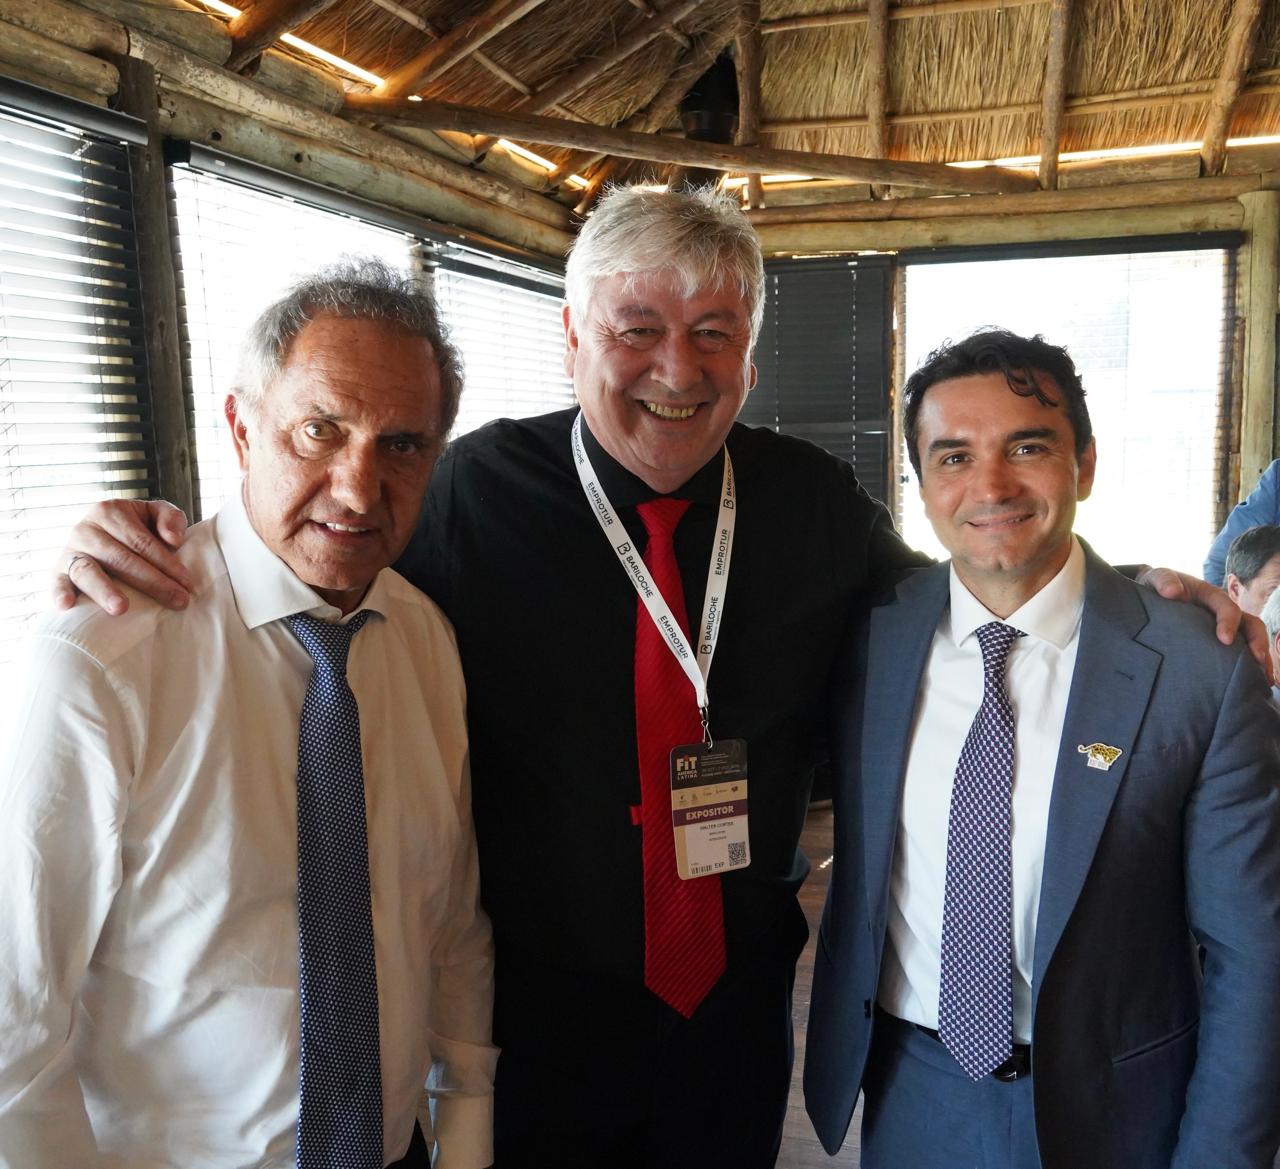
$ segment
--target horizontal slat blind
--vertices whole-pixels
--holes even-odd
[[[765,426],[807,440],[852,464],[862,485],[876,498],[887,499],[890,422],[890,261],[887,256],[767,262],[765,319],[754,355],[759,378],[739,417],[745,424]]]
[[[170,168],[180,306],[184,325],[183,358],[188,387],[200,517],[212,516],[241,477],[222,405],[233,383],[243,334],[258,314],[298,279],[346,255],[376,255],[394,267],[408,271],[414,264],[415,241],[408,235],[193,170]]]
[[[91,502],[105,495],[146,496],[155,489],[155,455],[145,358],[126,148],[6,111],[0,114],[0,669],[16,658],[20,638],[47,604],[50,568],[70,526]]]
[[[564,343],[561,316],[562,289],[558,281],[546,283],[546,291],[535,291],[528,280],[518,284],[503,282],[498,272],[492,279],[450,269],[445,263],[435,271],[435,290],[441,309],[465,362],[465,387],[454,435],[462,434],[498,417],[525,417],[570,406],[575,398],[563,368]]]

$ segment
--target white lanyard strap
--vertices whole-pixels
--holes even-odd
[[[580,411],[573,424],[571,441],[574,460],[583,489],[591,509],[642,602],[693,686],[706,731],[708,701],[707,680],[718,637],[728,580],[736,517],[736,503],[733,471],[728,449],[724,449],[724,469],[716,532],[709,564],[702,620],[697,630],[697,652],[691,648],[667,601],[651,581],[643,560],[633,547],[629,537],[594,470],[582,439],[582,416]]]

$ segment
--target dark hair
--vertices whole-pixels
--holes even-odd
[[[1263,570],[1274,556],[1280,555],[1280,526],[1270,525],[1259,525],[1245,531],[1231,543],[1226,559],[1224,573],[1236,576],[1244,586],[1248,586]]]
[[[919,477],[921,466],[917,444],[918,418],[923,398],[930,387],[939,382],[984,373],[1002,373],[1011,391],[1019,396],[1032,397],[1047,407],[1061,404],[1042,386],[1037,374],[1050,377],[1064,399],[1061,405],[1074,430],[1076,459],[1082,457],[1092,438],[1092,428],[1080,377],[1066,349],[1046,342],[1040,334],[1028,339],[1007,330],[991,328],[978,331],[958,343],[947,342],[933,351],[908,379],[903,391],[903,430],[912,467]]]

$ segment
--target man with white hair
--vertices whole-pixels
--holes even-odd
[[[491,941],[478,899],[461,672],[451,631],[435,606],[389,568],[412,533],[430,474],[456,413],[462,373],[429,293],[382,265],[368,262],[306,280],[261,315],[247,338],[242,375],[225,409],[243,472],[241,492],[189,534],[180,555],[201,602],[177,613],[138,596],[119,620],[85,605],[51,619],[36,636],[29,690],[13,711],[16,729],[0,767],[0,1165],[24,1169],[188,1169],[198,1165],[312,1169],[479,1168],[491,1162]],[[439,1091],[433,1163],[426,1086]]]
[[[1260,618],[1266,628],[1273,678],[1280,678],[1280,588],[1275,588],[1265,602],[1260,613]],[[1280,706],[1280,687],[1272,686],[1272,700]]]

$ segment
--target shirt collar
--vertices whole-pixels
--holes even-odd
[[[950,570],[950,606],[947,629],[955,644],[960,645],[980,627],[992,621],[999,621],[1012,626],[1031,636],[1063,649],[1070,643],[1078,628],[1083,608],[1085,584],[1085,560],[1082,547],[1073,534],[1067,561],[1056,576],[1007,618],[998,618],[979,602],[960,580],[952,563]]]
[[[599,481],[614,506],[633,506],[660,496],[657,492],[615,460],[606,452],[592,433],[584,414],[582,429],[584,446]],[[669,494],[682,499],[718,506],[723,482],[723,447],[684,484]]]
[[[386,569],[379,573],[357,609],[345,617],[337,607],[323,600],[312,588],[300,580],[286,564],[270,550],[252,526],[238,488],[225,502],[215,518],[215,533],[226,565],[237,610],[247,628],[252,629],[298,613],[306,613],[325,621],[344,624],[362,610],[371,610],[385,617],[388,610]]]

